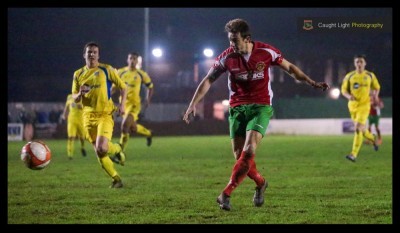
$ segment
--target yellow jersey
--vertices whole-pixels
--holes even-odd
[[[72,93],[75,94],[79,92],[80,86],[85,85],[89,87],[90,91],[82,96],[82,103],[84,112],[112,112],[115,110],[115,106],[112,100],[111,95],[111,90],[112,84],[121,89],[125,89],[126,87],[125,83],[121,79],[118,74],[116,69],[111,66],[111,65],[99,63],[98,67],[94,68],[89,68],[85,66],[79,69],[74,72],[72,88]]]
[[[140,105],[141,101],[140,93],[141,87],[142,83],[143,84],[148,88],[153,88],[153,84],[151,79],[148,74],[144,71],[140,69],[131,70],[128,66],[118,69],[118,73],[121,78],[126,85],[127,87],[127,95],[126,104],[129,105]]]
[[[343,80],[341,87],[341,93],[348,93],[354,96],[355,101],[350,101],[349,105],[352,102],[358,106],[362,105],[363,106],[365,105],[370,106],[370,93],[371,89],[374,90],[380,90],[380,85],[374,73],[367,70],[365,70],[361,73],[357,73],[356,69],[353,71],[348,73]]]
[[[69,115],[68,113],[68,118],[81,119],[82,117],[82,111],[83,107],[81,102],[77,103],[76,104],[73,98],[72,99],[72,94],[69,94],[67,97],[66,104],[68,107]]]

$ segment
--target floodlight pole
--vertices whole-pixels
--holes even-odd
[[[149,57],[149,20],[149,8],[144,8],[144,61],[142,65],[143,69],[143,70],[147,70]]]

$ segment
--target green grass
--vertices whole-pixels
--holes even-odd
[[[337,136],[291,136],[267,135],[257,150],[256,160],[258,169],[269,181],[265,204],[260,208],[254,207],[252,201],[255,185],[253,181],[247,178],[243,182],[233,193],[231,199],[232,210],[228,212],[219,209],[216,199],[229,180],[234,161],[229,136],[158,137],[153,139],[153,144],[150,148],[145,145],[145,138],[131,137],[127,149],[127,161],[124,167],[115,165],[123,180],[124,189],[108,189],[111,180],[101,168],[91,147],[87,143],[88,157],[82,157],[79,152],[79,143],[75,144],[76,155],[70,162],[66,155],[66,140],[45,140],[52,151],[52,160],[49,166],[43,170],[37,171],[27,169],[20,159],[19,152],[25,142],[8,142],[8,224],[15,224],[173,224],[383,224],[392,224],[392,136],[384,136],[383,143],[378,152],[374,151],[371,146],[363,145],[356,163],[349,162],[344,157],[351,149],[353,135]]]

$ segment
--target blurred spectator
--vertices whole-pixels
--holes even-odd
[[[49,121],[49,116],[47,112],[42,110],[41,108],[39,111],[36,111],[36,115],[37,123],[48,123]]]
[[[34,112],[28,111],[27,112],[23,106],[20,107],[19,117],[19,121],[23,123],[24,127],[23,136],[25,141],[31,141],[33,137],[34,133],[34,127],[33,125],[35,121],[35,117],[33,113]]]
[[[52,123],[58,123],[61,115],[63,113],[55,108],[53,108],[49,113],[49,122]]]

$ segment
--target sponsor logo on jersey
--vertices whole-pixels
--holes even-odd
[[[135,84],[131,84],[126,81],[125,80],[125,84],[129,87],[135,87]]]
[[[353,85],[353,89],[357,89],[361,87],[368,87],[368,84],[362,83],[354,83]]]
[[[91,85],[90,87],[90,91],[92,89],[99,88],[102,86],[99,84],[95,84],[97,85]]]
[[[258,72],[250,73],[246,72],[237,74],[235,77],[235,79],[241,81],[245,81],[249,79],[250,78],[252,80],[256,80],[263,79],[264,77],[264,72],[262,71],[263,72]],[[248,76],[251,75],[250,77]]]
[[[246,72],[242,73],[236,74],[235,79],[241,81],[246,81],[248,78],[248,74],[249,73]]]

